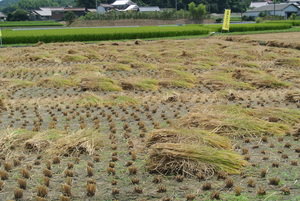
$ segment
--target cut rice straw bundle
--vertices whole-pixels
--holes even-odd
[[[92,129],[81,129],[83,130],[79,130],[74,133],[70,134],[58,139],[54,145],[46,151],[50,154],[63,155],[67,155],[69,156],[75,154],[81,154],[86,153],[90,155],[91,155],[102,147],[104,143],[100,133],[96,130]]]
[[[150,158],[148,162],[148,166],[149,171],[154,172],[158,172],[164,174],[175,174],[194,175],[200,172],[208,175],[212,175],[218,171],[224,171],[230,174],[239,174],[241,168],[247,165],[247,163],[240,154],[231,151],[225,150],[221,150],[207,146],[203,145],[204,146],[186,144],[170,143],[159,143],[151,146],[150,151]]]
[[[147,142],[147,146],[149,147],[154,144],[157,143],[175,143],[200,144],[204,144],[213,147],[223,149],[232,149],[232,145],[229,139],[223,136],[218,135],[214,133],[198,129],[157,129],[159,130],[155,130],[148,134]]]
[[[243,108],[239,106],[217,105],[218,106],[197,107],[194,111],[183,117],[177,121],[180,123],[177,124],[179,128],[183,127],[188,128],[198,128],[210,131],[222,135],[232,137],[259,136],[266,135],[284,135],[292,129],[290,125],[285,122],[269,122],[266,117],[256,116],[252,115],[257,112],[255,109],[249,109]],[[273,116],[276,113],[272,113]]]

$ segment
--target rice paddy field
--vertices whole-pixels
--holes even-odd
[[[79,200],[123,201],[134,200],[142,201],[225,200],[231,201],[284,200],[295,201],[300,200],[300,144],[300,58],[298,33],[281,33],[279,34],[220,36],[198,39],[141,41],[135,40],[120,42],[101,42],[89,44],[77,42],[61,43],[38,43],[30,47],[7,47],[0,50],[0,200]]]
[[[53,21],[3,21],[5,22],[0,22],[0,27],[26,27],[43,26],[63,26],[63,24]]]
[[[78,28],[56,29],[25,30],[7,29],[3,30],[2,36],[4,45],[34,44],[40,42],[48,43],[53,42],[97,41],[118,40],[138,39],[171,37],[186,36],[206,36],[212,32],[221,32],[222,25],[218,24],[214,24],[210,25],[204,25],[160,26],[123,27],[103,28]],[[253,24],[235,24],[231,25],[230,32],[240,32],[263,31],[269,31],[273,30],[282,31],[288,31],[293,29],[294,24],[290,21],[282,21],[284,22]]]

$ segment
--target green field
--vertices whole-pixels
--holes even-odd
[[[274,21],[268,21],[265,23],[282,23],[287,24],[288,23],[292,25],[293,26],[300,26],[300,20],[278,20]]]
[[[20,27],[37,26],[63,26],[63,25],[57,22],[53,21],[6,21],[4,22],[0,22],[0,27]]]
[[[155,26],[143,27],[112,28],[95,28],[65,29],[31,30],[20,30],[16,31],[7,29],[8,30],[3,30],[3,44],[27,44],[39,42],[58,42],[81,41],[94,41],[115,40],[134,39],[155,38],[166,37],[187,36],[206,35],[212,32],[221,32],[221,25],[195,25],[159,27]],[[263,31],[266,30],[281,30],[288,29],[293,26],[289,23],[264,23],[260,24],[239,24],[231,25],[231,32]]]

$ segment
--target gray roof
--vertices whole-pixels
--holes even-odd
[[[139,11],[142,12],[147,12],[160,11],[160,8],[158,7],[139,7]]]
[[[270,4],[265,6],[260,7],[250,10],[246,11],[249,12],[258,12],[269,11],[273,11],[274,9],[274,4]],[[277,11],[281,11],[290,6],[294,6],[298,8],[298,7],[293,4],[286,3],[282,3],[280,4],[275,4],[275,10]]]
[[[0,12],[0,17],[6,17],[6,15],[4,13]]]
[[[268,5],[268,2],[251,2],[250,7],[251,8],[258,8],[259,7]]]

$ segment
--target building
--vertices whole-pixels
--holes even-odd
[[[111,5],[109,4],[100,4],[97,8],[97,13],[101,13],[99,14],[107,12],[115,8]]]
[[[126,9],[128,10],[136,8],[137,4],[135,3],[130,0],[116,0],[115,2],[111,4],[116,10],[126,10]],[[130,7],[130,9],[127,8]]]
[[[275,16],[280,16],[285,18],[286,19],[288,18],[294,13],[299,15],[300,13],[300,8],[294,4],[286,3],[282,3],[280,4],[270,4],[256,8],[249,10],[245,13],[244,12],[244,16],[251,17],[259,17],[260,13],[264,13],[267,15],[271,16],[275,14]]]
[[[268,5],[268,2],[251,2],[250,7],[250,8],[254,9],[252,8],[257,8]]]
[[[1,11],[0,13],[0,21],[5,21],[7,16],[3,13]]]
[[[60,21],[64,19],[64,17],[65,13],[69,12],[73,12],[75,15],[79,17],[84,15],[88,12],[96,12],[96,9],[89,9],[87,10],[84,8],[61,7],[49,7],[45,8],[41,8],[38,10],[34,10],[32,13],[34,17],[34,20],[53,20]]]
[[[101,5],[97,8],[97,12],[100,13],[104,13],[111,10],[122,11],[134,11],[147,12],[151,12],[160,11],[160,8],[158,7],[139,7],[137,4],[130,0],[117,0],[111,4],[99,4]]]
[[[158,7],[139,7],[139,11],[142,12],[159,12],[160,10],[160,8]]]

